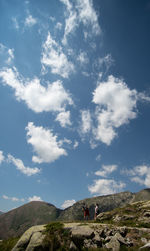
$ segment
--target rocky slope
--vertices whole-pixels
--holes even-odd
[[[98,203],[100,208],[100,212],[106,212],[114,209],[119,207],[123,207],[129,203],[138,201],[143,200],[150,200],[150,189],[145,189],[137,193],[125,192],[111,195],[94,197],[85,199],[77,202],[72,206],[65,210],[61,210],[57,208],[53,205],[43,202],[31,202],[9,212],[4,214],[0,215],[0,239],[6,239],[10,237],[20,236],[22,234],[30,227],[39,224],[43,224],[54,221],[71,221],[82,220],[83,216],[82,207],[84,203],[88,205],[90,210],[90,218],[93,219],[94,217],[94,208],[96,203]]]

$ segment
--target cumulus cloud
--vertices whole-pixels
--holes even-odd
[[[117,165],[102,165],[102,168],[98,171],[95,172],[95,175],[99,176],[106,177],[113,172],[117,170]]]
[[[89,190],[91,194],[98,195],[105,195],[112,194],[122,191],[122,189],[126,186],[125,183],[121,182],[117,182],[113,179],[96,179],[98,180],[94,180],[93,184],[89,186],[88,185],[88,190]]]
[[[0,151],[0,165],[4,160],[5,158],[3,154],[3,151]]]
[[[131,175],[131,179],[132,181],[141,185],[143,185],[147,187],[150,187],[150,166],[144,165],[139,165],[141,166],[137,166],[132,169],[133,170],[128,171],[129,175]]]
[[[34,80],[25,79],[20,75],[15,67],[13,68],[5,68],[0,71],[0,78],[2,78],[4,84],[8,85],[14,89],[15,90],[15,94],[18,100],[18,101],[23,100],[27,105],[27,106],[35,112],[52,111],[64,111],[67,104],[72,105],[73,103],[71,96],[64,88],[61,81],[56,81],[52,83],[48,83],[47,88],[40,84],[40,80],[37,78],[32,79]]]
[[[42,201],[41,197],[35,195],[33,196],[28,198],[28,200],[29,202],[34,201]]]
[[[52,73],[55,74],[57,74],[64,78],[68,78],[71,73],[74,72],[74,65],[69,61],[67,57],[63,52],[62,47],[54,40],[52,38],[49,32],[46,40],[44,44],[43,43],[43,48],[41,62],[44,70],[45,70],[45,66],[50,68]]]
[[[70,116],[70,111],[63,111],[59,113],[56,118],[56,121],[60,121],[59,122],[62,127],[70,126],[71,125]]]
[[[82,110],[81,113],[81,133],[85,134],[86,133],[90,132],[92,126],[92,122],[91,115],[89,110]]]
[[[120,79],[116,78],[112,75],[108,77],[107,81],[99,83],[99,84],[93,93],[93,101],[97,106],[96,110],[97,128],[93,128],[93,132],[96,140],[99,140],[108,145],[110,145],[112,141],[115,137],[117,134],[115,129],[125,124],[129,123],[130,120],[136,118],[137,113],[136,108],[138,98],[137,91],[135,90],[130,90],[122,79]]]
[[[33,15],[28,15],[25,20],[25,26],[30,27],[31,27],[37,23],[37,20],[36,19],[31,16]]]
[[[61,206],[62,209],[65,209],[71,206],[77,202],[73,199],[71,200],[65,200],[63,204]]]
[[[36,154],[32,157],[32,161],[37,163],[41,163],[45,162],[46,163],[50,163],[56,160],[60,157],[64,155],[65,157],[67,154],[67,153],[61,146],[61,141],[57,141],[57,136],[52,134],[54,133],[50,130],[46,129],[41,126],[42,127],[36,127],[33,122],[29,122],[27,128],[26,126],[27,134],[27,142],[32,145],[33,149]]]
[[[3,195],[2,198],[6,200],[10,200],[14,202],[21,201],[19,202],[24,202],[26,200],[23,198],[20,199],[16,197],[8,197],[7,195]]]

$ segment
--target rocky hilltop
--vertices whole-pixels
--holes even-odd
[[[63,251],[72,250],[110,250],[114,251],[129,250],[150,250],[150,201],[140,201],[138,202],[129,204],[124,207],[115,209],[109,212],[100,213],[98,217],[96,222],[64,223],[64,224],[57,222],[48,224],[48,225],[35,226],[26,231],[16,244],[12,251],[34,251],[39,250],[43,251],[52,250],[65,250]]]
[[[0,240],[6,239],[10,237],[14,237],[22,235],[28,228],[37,225],[42,224],[46,224],[53,221],[61,221],[66,222],[83,220],[83,216],[82,207],[85,202],[89,207],[91,221],[94,217],[94,208],[96,203],[98,203],[100,208],[100,212],[106,212],[118,208],[123,207],[129,203],[136,202],[142,200],[150,200],[150,189],[145,189],[137,193],[123,192],[115,194],[90,198],[85,199],[77,202],[72,206],[64,210],[60,210],[53,205],[45,202],[31,202],[24,205],[16,209],[10,211],[1,215],[0,216]]]

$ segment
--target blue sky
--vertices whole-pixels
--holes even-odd
[[[53,204],[60,208],[65,208],[81,199],[94,196],[110,194],[128,190],[134,192],[150,186],[150,139],[149,135],[150,121],[150,75],[149,71],[150,59],[150,52],[149,48],[150,40],[150,0],[137,0],[127,1],[119,0],[46,0],[18,1],[0,0],[0,114],[1,118],[0,129],[0,210],[5,212],[33,200],[42,200]]]

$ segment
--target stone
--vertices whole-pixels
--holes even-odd
[[[144,249],[145,251],[145,249],[150,250],[150,242],[148,242],[148,243],[138,249],[140,250]]]
[[[69,250],[77,250],[77,248],[73,241],[71,241],[70,245]]]
[[[109,242],[105,244],[105,246],[107,249],[111,249],[113,251],[119,251],[120,249],[120,243],[114,235]]]
[[[125,239],[121,236],[119,232],[117,232],[114,237],[122,244],[125,244],[126,245]]]
[[[93,229],[88,226],[78,226],[76,227],[75,227],[71,229],[72,237],[76,237],[78,236],[79,238],[86,239],[84,238],[88,239],[93,238],[95,236],[94,231]]]
[[[41,247],[41,251],[42,249],[42,244],[45,237],[44,233],[43,235],[42,232],[35,232],[31,237],[30,241],[26,249],[26,251],[35,251],[33,250],[37,247]]]
[[[19,251],[26,250],[26,248],[27,248],[33,234],[39,232],[43,232],[45,229],[45,225],[37,225],[39,226],[34,226],[30,228],[24,233],[15,246],[12,250],[13,251]]]

